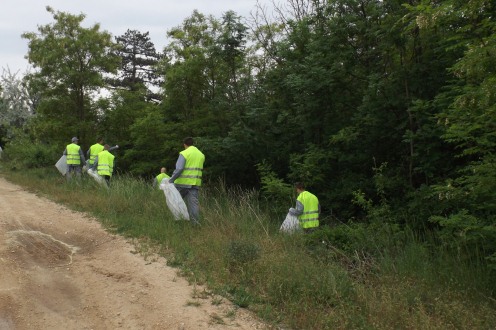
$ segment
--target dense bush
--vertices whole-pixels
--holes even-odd
[[[63,150],[61,150],[56,146],[38,142],[32,142],[25,138],[20,138],[8,144],[5,149],[5,156],[11,162],[11,166],[17,168],[38,168],[50,166],[55,164],[62,154]]]

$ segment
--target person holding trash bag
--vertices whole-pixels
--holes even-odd
[[[99,138],[97,143],[93,144],[88,150],[87,152],[88,162],[88,167],[91,168],[98,154],[104,150],[104,140],[103,138]],[[113,150],[120,148],[118,147],[120,146],[116,145],[112,147],[109,147],[109,152]]]
[[[79,177],[81,176],[81,165],[85,163],[85,158],[83,152],[81,148],[78,144],[78,137],[72,137],[71,144],[67,145],[63,153],[66,156],[67,170],[66,176],[68,181],[70,181],[73,172]]]
[[[98,175],[102,176],[105,180],[108,188],[109,185],[111,176],[112,176],[114,166],[115,156],[109,152],[110,146],[107,144],[104,145],[104,150],[99,153],[96,157],[93,164],[92,168],[93,172],[96,168]]]
[[[96,157],[97,157],[98,154],[104,150],[104,140],[103,138],[99,138],[97,143],[93,144],[88,150],[87,152],[88,162],[88,166],[91,167],[92,167]]]
[[[158,187],[156,188],[160,189],[160,185],[163,179],[166,178],[170,178],[170,176],[166,174],[166,168],[164,167],[161,168],[161,173],[154,178],[153,183],[153,187]]]
[[[184,150],[180,152],[176,163],[176,167],[171,177],[168,181],[170,183],[174,183],[177,189],[186,203],[190,219],[195,224],[199,224],[199,189],[202,183],[202,175],[205,158],[204,154],[199,149],[195,147],[193,138],[187,136],[183,141]]]
[[[298,195],[295,208],[289,208],[289,214],[293,215],[298,217],[299,223],[301,228],[306,232],[311,232],[315,228],[319,226],[319,215],[321,210],[319,202],[317,197],[311,193],[305,190],[304,184],[300,182],[295,183],[295,188]]]

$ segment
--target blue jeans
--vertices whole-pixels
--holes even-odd
[[[189,188],[178,186],[176,186],[177,190],[178,190],[185,201],[188,211],[189,217],[193,224],[200,224],[199,219],[199,188],[195,186]]]

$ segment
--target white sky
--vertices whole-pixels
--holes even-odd
[[[46,6],[51,6],[54,10],[74,14],[84,13],[86,17],[81,25],[88,27],[96,23],[100,23],[100,29],[108,31],[115,37],[124,34],[127,29],[136,30],[143,33],[148,32],[151,40],[158,51],[162,51],[167,41],[166,32],[172,28],[181,25],[184,19],[190,16],[195,9],[206,15],[211,15],[220,19],[223,13],[232,10],[246,19],[250,19],[250,13],[255,11],[257,0],[140,0],[136,1],[124,0],[26,0],[0,0],[0,70],[9,68],[12,74],[18,72],[22,74],[28,70],[29,64],[24,58],[28,50],[26,39],[21,38],[21,34],[25,32],[38,32],[37,26],[54,23],[52,15],[45,10]],[[272,8],[272,0],[258,0],[261,5],[267,9]]]

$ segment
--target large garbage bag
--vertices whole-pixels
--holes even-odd
[[[68,170],[67,162],[66,159],[66,155],[64,155],[56,162],[55,166],[60,173],[64,176],[65,176]]]
[[[106,187],[107,187],[107,185],[104,178],[97,173],[97,172],[90,168],[90,169],[87,170],[87,173],[98,183]]]
[[[302,230],[300,226],[298,218],[290,213],[288,213],[280,228],[280,231],[286,233],[293,233]]]
[[[172,184],[168,182],[169,178],[164,178],[161,182],[160,189],[164,191],[165,196],[167,205],[170,210],[173,214],[176,220],[190,220],[187,208],[185,203],[176,187]]]

